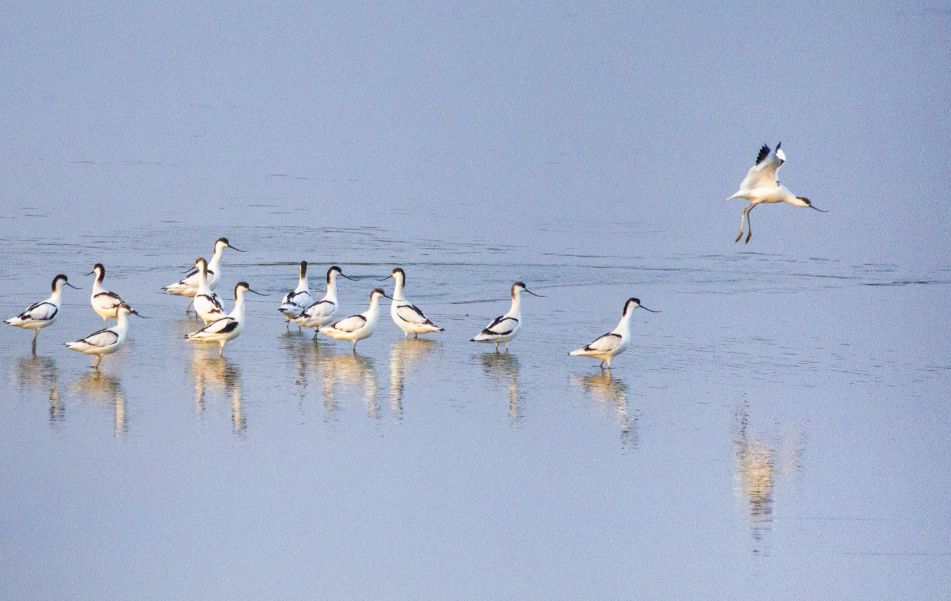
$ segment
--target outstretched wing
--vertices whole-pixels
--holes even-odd
[[[45,321],[53,319],[58,312],[58,308],[50,302],[42,301],[32,305],[17,317],[22,320]]]
[[[519,322],[517,318],[502,316],[496,318],[489,326],[482,331],[482,334],[499,336],[509,334],[517,328]]]
[[[396,308],[396,313],[400,318],[406,322],[414,324],[423,324],[434,325],[423,313],[420,309],[413,305],[402,305]]]
[[[334,323],[330,327],[346,333],[351,333],[363,327],[366,323],[366,318],[362,315],[355,315]]]
[[[92,334],[77,342],[82,342],[94,347],[103,348],[115,344],[119,338],[118,334],[108,329],[103,329]]]
[[[619,334],[609,333],[598,338],[583,348],[587,351],[604,352],[610,352],[616,349],[621,345],[622,338]]]
[[[740,190],[749,190],[766,187],[777,187],[778,183],[776,174],[782,162],[773,150],[764,144],[757,157],[757,162],[749,171],[740,186]]]

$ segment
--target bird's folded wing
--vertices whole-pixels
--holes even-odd
[[[206,325],[205,327],[195,333],[195,335],[201,335],[222,334],[230,332],[237,328],[238,322],[234,319],[230,317],[224,317]]]
[[[503,335],[511,333],[518,326],[518,321],[516,318],[503,316],[495,319],[483,332],[498,335]]]
[[[123,300],[116,294],[112,292],[102,292],[95,295],[94,298],[96,303],[99,307],[109,309],[117,307],[123,303]]]
[[[397,315],[403,320],[409,323],[418,324],[431,324],[431,321],[424,315],[420,309],[413,305],[401,305],[396,310]]]
[[[310,305],[301,315],[311,318],[325,316],[334,311],[334,304],[329,301],[321,300]]]
[[[609,333],[598,338],[586,346],[585,350],[604,352],[609,352],[614,350],[621,344],[622,338],[619,334]]]
[[[366,318],[361,315],[355,315],[334,323],[331,327],[340,331],[350,333],[362,328],[366,323]]]
[[[25,320],[34,320],[43,321],[51,319],[57,314],[58,308],[51,303],[50,303],[44,301],[34,304],[21,314],[18,317]]]
[[[116,343],[119,337],[116,333],[108,329],[104,329],[96,332],[86,337],[80,341],[92,346],[101,348],[109,346]]]

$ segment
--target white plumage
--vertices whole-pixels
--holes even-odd
[[[97,263],[94,267],[93,271],[85,275],[95,275],[90,302],[95,312],[102,317],[105,323],[107,323],[107,318],[117,318],[119,307],[125,303],[119,295],[104,288],[102,284],[105,274],[105,268],[101,263]]]
[[[623,311],[622,317],[618,325],[613,331],[598,338],[586,346],[568,353],[572,356],[582,356],[600,359],[602,368],[606,362],[609,370],[611,359],[615,356],[625,351],[628,347],[630,340],[630,322],[633,311],[639,307],[651,312],[656,312],[641,306],[638,298],[631,298],[626,301]]]
[[[100,330],[82,339],[64,344],[68,349],[97,357],[94,368],[98,368],[103,356],[117,352],[125,341],[128,330],[128,315],[138,313],[123,302],[116,310],[117,325],[107,329]]]
[[[68,283],[68,277],[59,273],[52,282],[52,294],[48,299],[33,304],[17,316],[3,321],[7,325],[34,330],[33,344],[35,351],[36,338],[40,329],[47,327],[53,324],[59,315],[62,296],[62,289],[64,285],[77,288]]]
[[[353,350],[355,354],[356,344],[359,340],[367,338],[373,334],[379,318],[379,298],[388,298],[382,289],[372,290],[370,297],[370,305],[368,310],[361,314],[351,316],[326,326],[320,327],[319,332],[337,340],[353,341]]]
[[[505,314],[496,318],[484,329],[470,341],[475,342],[494,343],[498,353],[498,345],[504,342],[508,353],[508,344],[517,334],[522,324],[520,307],[521,295],[523,291],[536,296],[540,296],[528,290],[523,282],[516,282],[511,288],[512,304],[510,310]]]
[[[309,290],[307,274],[307,262],[303,260],[300,264],[300,269],[299,282],[295,290],[287,293],[283,298],[279,310],[286,318],[288,327],[291,320],[295,319],[300,316],[303,311],[313,303],[313,298]]]
[[[206,277],[209,290],[214,291],[221,280],[221,261],[224,249],[229,248],[239,252],[245,252],[230,245],[227,238],[223,237],[216,240],[212,261],[208,263]],[[194,298],[198,293],[199,277],[197,269],[193,269],[181,280],[162,288],[166,293]],[[187,313],[191,303],[185,308]]]
[[[193,302],[196,314],[207,324],[208,323],[222,318],[226,316],[220,298],[208,288],[206,279],[207,269],[207,264],[204,258],[199,258],[196,262],[196,267],[198,274],[198,291],[194,298]]]
[[[405,298],[403,290],[405,285],[405,271],[400,268],[395,268],[390,277],[395,278],[395,284],[391,307],[391,316],[394,322],[404,333],[405,338],[412,334],[416,337],[421,334],[445,331],[444,329],[436,325],[424,315],[420,309],[412,304]]]
[[[318,328],[330,324],[339,307],[337,298],[336,285],[335,281],[338,275],[348,279],[352,279],[342,273],[341,268],[337,266],[333,266],[328,269],[326,277],[326,294],[322,299],[307,306],[294,321],[300,326],[315,328],[315,337]]]
[[[750,225],[745,243],[748,243],[751,236],[751,225],[749,213],[757,204],[764,203],[768,204],[783,202],[800,207],[809,207],[821,212],[825,212],[811,205],[811,201],[804,197],[797,197],[777,180],[777,172],[787,158],[778,143],[774,152],[765,143],[760,150],[755,165],[751,168],[742,182],[738,191],[727,199],[744,198],[751,202],[743,211],[741,219],[741,231],[736,239],[737,243],[742,237],[748,221]]]
[[[261,293],[251,290],[247,282],[239,282],[235,288],[235,305],[231,313],[208,324],[200,330],[186,335],[186,340],[201,342],[215,342],[220,345],[219,356],[223,353],[223,348],[226,342],[239,336],[243,325],[245,316],[244,305],[244,292],[250,292],[261,295]]]

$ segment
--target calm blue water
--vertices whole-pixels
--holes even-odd
[[[5,391],[0,407],[3,597],[151,597],[482,598],[768,597],[905,598],[950,587],[946,499],[951,487],[949,331],[942,315],[949,271],[749,252],[708,255],[585,255],[585,233],[557,232],[560,243],[497,247],[459,240],[422,240],[417,247],[386,228],[232,227],[228,231],[162,225],[71,239],[5,237],[2,312],[11,315],[45,294],[52,272],[65,271],[82,291],[67,289],[61,321],[41,332],[36,356],[30,355],[30,332],[0,329],[0,357]],[[377,334],[357,346],[287,330],[276,308],[281,294],[295,285],[298,259],[310,261],[314,290],[331,262],[363,280],[339,284],[344,313],[363,312],[369,290],[398,263],[408,274],[407,293],[446,333],[406,341],[384,312]],[[247,330],[218,357],[216,347],[190,345],[182,337],[199,323],[184,316],[184,300],[158,292],[223,234],[247,254],[226,254],[221,293],[240,278],[272,297],[249,299]],[[107,263],[107,285],[152,319],[133,321],[129,342],[93,372],[88,359],[60,345],[101,327],[86,298],[93,278],[80,276],[99,260]],[[566,352],[613,328],[629,295],[662,312],[636,314],[633,345],[607,372]],[[505,355],[466,341],[508,305],[507,290],[517,278],[545,296],[525,299],[523,330]]]

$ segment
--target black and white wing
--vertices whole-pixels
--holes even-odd
[[[760,150],[758,155],[756,164],[750,169],[740,186],[740,190],[749,190],[766,187],[778,187],[777,172],[782,163],[775,151],[764,144]]]
[[[621,345],[622,341],[621,335],[613,333],[608,333],[598,338],[583,348],[583,350],[587,351],[602,352],[606,353],[614,351]]]
[[[363,328],[367,321],[363,315],[358,314],[336,322],[328,327],[347,333],[351,333]]]
[[[58,313],[58,307],[50,302],[42,301],[32,305],[17,317],[20,321],[48,321],[53,319]]]
[[[408,323],[423,325],[431,325],[435,326],[423,313],[420,309],[413,305],[402,305],[397,307],[396,314],[404,321]]]
[[[117,333],[109,329],[102,329],[76,342],[79,343],[83,343],[89,347],[104,348],[115,344],[118,342],[119,336]]]
[[[239,327],[239,322],[231,317],[224,317],[208,324],[203,328],[193,333],[188,335],[188,337],[201,338],[201,337],[225,334],[232,332]]]
[[[335,304],[326,300],[322,300],[312,304],[303,311],[301,315],[302,318],[315,318],[328,316],[335,312],[336,308]]]
[[[503,336],[512,333],[518,326],[519,320],[513,317],[500,316],[491,322],[488,327],[484,329],[480,334],[484,335]]]
[[[123,304],[124,301],[115,293],[107,291],[103,291],[95,295],[93,299],[97,307],[104,310],[110,310],[117,309],[119,305]]]

